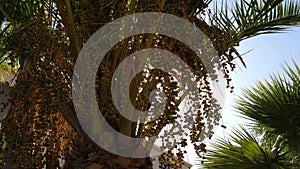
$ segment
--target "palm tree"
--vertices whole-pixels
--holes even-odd
[[[294,62],[294,68],[287,65],[284,69],[285,71],[285,76],[279,75],[276,76],[272,75],[270,81],[266,81],[265,83],[260,82],[257,86],[251,89],[246,89],[243,94],[239,99],[237,103],[236,109],[243,117],[248,119],[252,121],[256,125],[260,126],[264,129],[261,131],[267,131],[272,134],[277,135],[281,135],[288,140],[289,146],[296,151],[300,153],[300,83],[300,69],[298,65]]]
[[[270,34],[275,33],[282,32],[286,31],[289,26],[298,25],[300,20],[299,15],[300,8],[299,3],[294,1],[288,0],[278,0],[270,1],[272,0],[262,1],[252,0],[248,1],[244,0],[236,1],[229,9],[227,1],[223,1],[220,8],[216,2],[216,7],[211,12],[209,8],[209,13],[207,16],[211,26],[215,26],[221,30],[220,34],[213,31],[208,32],[207,35],[211,38],[213,43],[215,44],[215,48],[219,51],[227,51],[229,47],[234,46],[238,46],[241,41],[260,35],[265,34]],[[235,53],[234,57],[239,57],[244,65],[245,67],[245,64],[242,59],[233,47],[229,51],[229,53]],[[202,30],[206,33],[206,28]]]
[[[229,137],[229,140],[223,139],[218,139],[212,144],[213,150],[209,151],[204,162],[204,167],[213,169],[240,168],[271,168],[299,168],[300,164],[299,136],[300,126],[299,115],[300,109],[299,105],[300,101],[300,84],[300,70],[298,65],[294,61],[294,69],[288,65],[284,68],[285,76],[280,75],[274,76],[276,75],[271,76],[270,80],[264,83],[260,82],[255,88],[244,90],[244,94],[238,100],[236,108],[243,118],[251,120],[250,130],[255,134],[251,134],[243,128],[239,129],[235,129]]]
[[[249,2],[242,0],[234,5],[231,11],[232,16],[223,8],[212,13],[205,11],[212,0],[195,0],[186,2],[174,0],[157,2],[139,1],[122,1],[52,0],[30,0],[26,1],[10,0],[0,0],[0,14],[1,26],[6,25],[1,31],[1,56],[20,64],[17,83],[12,90],[12,108],[5,121],[1,131],[7,142],[7,147],[5,151],[10,153],[19,165],[26,168],[41,168],[45,165],[50,168],[60,167],[59,161],[62,156],[66,157],[65,168],[85,168],[89,166],[96,166],[106,168],[130,168],[127,166],[138,166],[142,168],[151,168],[151,159],[132,159],[120,157],[109,153],[95,145],[84,132],[78,122],[72,101],[71,92],[71,83],[72,71],[79,52],[83,45],[91,35],[105,24],[112,20],[132,13],[150,11],[171,13],[189,20],[206,33],[219,53],[233,68],[232,59],[240,56],[234,47],[242,40],[261,34],[280,32],[290,26],[300,24],[300,8],[297,2],[289,1],[281,4],[282,0],[266,0],[259,3],[253,0]],[[115,129],[128,135],[135,133],[136,124],[127,121],[116,116],[115,109],[111,108],[111,104],[105,104],[106,112],[115,115],[108,119],[110,123]],[[104,68],[109,73],[113,72],[121,59],[108,58]],[[116,49],[109,54],[119,53],[124,58],[129,48],[128,43],[124,42],[117,45]],[[101,95],[109,96],[107,88],[103,85],[97,89]],[[182,45],[174,43],[176,48],[172,44],[165,48],[180,50]],[[145,35],[146,41],[155,43],[153,36]],[[203,13],[209,16],[209,23],[205,19]],[[203,129],[199,127],[194,129],[199,133]],[[133,42],[143,47],[137,39]],[[177,110],[176,104],[171,110]],[[107,78],[102,73],[100,78]],[[231,80],[226,73],[227,81]],[[161,128],[163,123],[158,123]],[[122,126],[133,126],[128,128]],[[185,54],[187,58],[190,54]]]
[[[215,141],[212,145],[212,150],[208,151],[204,163],[204,168],[215,169],[230,169],[234,168],[245,169],[285,169],[290,168],[291,165],[287,159],[288,152],[285,147],[286,142],[280,137],[277,138],[275,142],[271,145],[267,146],[263,143],[256,139],[256,136],[248,132],[245,128],[241,127],[240,129],[234,129],[232,133],[229,136],[228,140],[224,139],[219,139]]]

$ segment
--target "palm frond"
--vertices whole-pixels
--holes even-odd
[[[207,153],[206,161],[204,163],[204,168],[217,169],[230,169],[234,168],[245,169],[263,169],[270,168],[270,166],[274,166],[274,168],[282,169],[286,166],[285,157],[285,153],[283,149],[277,148],[266,148],[261,146],[258,142],[253,135],[247,132],[245,128],[241,127],[241,129],[234,129],[232,134],[229,136],[229,140],[222,139],[218,139],[213,145],[213,149]],[[277,146],[283,143],[280,139],[276,145]]]
[[[0,82],[4,82],[3,81],[7,76],[11,75],[12,71],[11,70],[11,66],[6,62],[4,62],[0,64]]]
[[[234,43],[238,43],[242,40],[256,36],[262,34],[267,34],[281,32],[287,30],[288,27],[298,25],[300,22],[300,5],[298,1],[289,1],[281,2],[284,0],[264,0],[262,1],[252,0],[248,2],[245,0],[241,0],[234,3],[231,9],[228,8],[227,1],[223,2],[220,8],[216,6],[215,10],[209,17],[211,24],[217,26],[228,33],[233,37]]]
[[[13,23],[19,23],[20,21],[29,20],[33,18],[33,17],[37,15],[38,11],[42,8],[45,3],[44,1],[34,0],[21,1],[15,0],[1,0],[0,3],[0,18],[2,22],[4,17],[6,20],[6,21]]]
[[[272,75],[270,81],[266,81],[265,83],[259,83],[255,88],[249,89],[244,90],[244,94],[239,98],[237,104],[236,109],[243,117],[248,119],[259,125],[268,127],[275,133],[278,135],[282,135],[286,136],[289,141],[291,145],[299,145],[300,143],[300,99],[300,70],[298,65],[294,62],[295,69],[287,65],[284,69],[286,76],[276,75]]]

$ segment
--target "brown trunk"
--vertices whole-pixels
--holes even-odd
[[[77,136],[74,141],[73,148],[70,155],[66,158],[66,162],[64,168],[67,169],[152,169],[152,162],[150,158],[142,158],[138,159],[119,156],[111,153],[103,149],[90,140],[87,136]]]

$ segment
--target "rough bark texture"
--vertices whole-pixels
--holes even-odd
[[[150,158],[141,158],[139,159],[123,157],[113,154],[101,148],[90,140],[87,136],[77,136],[74,141],[74,145],[73,147],[72,154],[66,160],[65,168],[68,169],[152,169],[152,162]]]
[[[11,58],[19,60],[20,68],[16,84],[13,89],[14,95],[11,112],[6,119],[0,134],[5,135],[7,144],[6,151],[7,159],[5,168],[42,168],[46,165],[47,169],[58,168],[60,158],[63,153],[66,157],[64,168],[69,169],[152,169],[152,163],[150,158],[137,159],[121,157],[104,150],[89,139],[80,126],[72,103],[71,84],[72,71],[80,48],[89,38],[92,34],[104,25],[117,18],[139,12],[161,12],[173,14],[186,19],[196,17],[196,11],[201,11],[208,5],[202,1],[187,1],[189,2],[171,0],[167,2],[163,1],[87,1],[67,0],[49,1],[49,5],[41,1],[36,1],[35,3],[41,2],[42,6],[32,4],[27,1],[22,2],[3,0],[12,7],[28,9],[29,13],[19,18],[13,26],[13,34],[9,39]],[[111,75],[121,61],[129,54],[140,49],[153,46],[155,42],[150,35],[146,35],[142,38],[150,41],[146,44],[140,44],[138,36],[134,37],[136,40],[127,39],[116,45],[109,58],[103,63],[102,68],[108,72],[107,76]],[[116,117],[108,119],[108,123],[116,130],[129,136],[133,135],[136,124],[122,119],[120,115]],[[110,88],[104,80],[104,73],[98,77],[103,81],[97,89],[101,98],[98,104],[111,105],[108,98]],[[135,99],[139,80],[131,85],[131,93]],[[130,50],[128,44],[129,40],[137,47]],[[116,111],[111,109],[102,111],[107,114]],[[5,10],[15,11],[8,6]],[[147,107],[147,102],[140,107]],[[13,15],[13,19],[19,17]],[[15,167],[16,164],[23,167]],[[8,163],[14,165],[9,167]]]

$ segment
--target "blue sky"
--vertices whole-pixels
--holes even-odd
[[[292,60],[296,61],[296,63],[300,64],[300,27],[292,29],[288,32],[278,34],[268,35],[263,35],[246,40],[241,43],[238,49],[241,53],[246,52],[252,49],[253,50],[243,56],[243,58],[248,68],[242,66],[239,60],[235,60],[239,66],[232,74],[233,84],[235,88],[234,93],[232,94],[227,93],[225,102],[224,113],[223,111],[224,121],[225,125],[234,126],[241,123],[244,120],[234,117],[235,113],[232,106],[235,104],[235,100],[242,92],[242,88],[249,88],[254,86],[259,81],[263,81],[269,79],[270,74],[278,73],[282,74],[283,72],[282,66],[284,66],[286,61],[289,65],[292,65]]]
[[[300,27],[296,27],[287,32],[283,33],[268,35],[263,35],[246,40],[242,42],[238,48],[239,53],[244,53],[250,50],[253,50],[243,56],[243,58],[248,68],[243,67],[240,61],[236,58],[237,67],[235,71],[231,73],[232,77],[233,84],[235,88],[233,94],[227,92],[226,95],[222,121],[228,127],[225,129],[218,127],[212,140],[219,137],[226,137],[227,133],[230,133],[231,127],[237,127],[246,123],[246,120],[239,118],[233,107],[238,96],[242,94],[242,89],[252,87],[259,81],[263,81],[269,79],[271,73],[283,73],[282,65],[286,62],[290,65],[292,65],[292,60],[295,60],[298,65],[300,65]],[[196,154],[192,153],[188,153],[188,161],[193,164],[195,164],[194,158]],[[196,169],[195,165],[192,169]]]
[[[220,124],[224,124],[227,128],[227,130],[219,126],[216,130],[214,136],[212,137],[212,141],[217,138],[222,138],[226,137],[233,127],[237,127],[240,125],[245,125],[246,121],[247,120],[237,117],[238,114],[235,112],[233,107],[236,103],[236,99],[241,95],[242,89],[247,88],[253,87],[260,81],[264,81],[269,79],[270,74],[283,73],[282,65],[285,65],[285,61],[290,65],[292,65],[292,59],[300,66],[300,27],[295,27],[286,32],[282,33],[267,35],[262,35],[249,39],[242,41],[237,49],[242,54],[246,53],[243,58],[247,66],[247,69],[242,65],[239,59],[234,60],[238,66],[235,71],[231,73],[232,81],[235,88],[233,93],[226,92],[225,101],[222,114],[223,118]],[[186,160],[193,165],[192,169],[196,169],[195,164],[200,162],[195,161],[196,154],[193,152],[192,147],[188,147],[188,153]],[[230,6],[234,0],[228,0]],[[210,4],[212,5],[216,2],[222,2],[220,1],[214,1]],[[252,50],[248,53],[247,53],[249,50]]]

